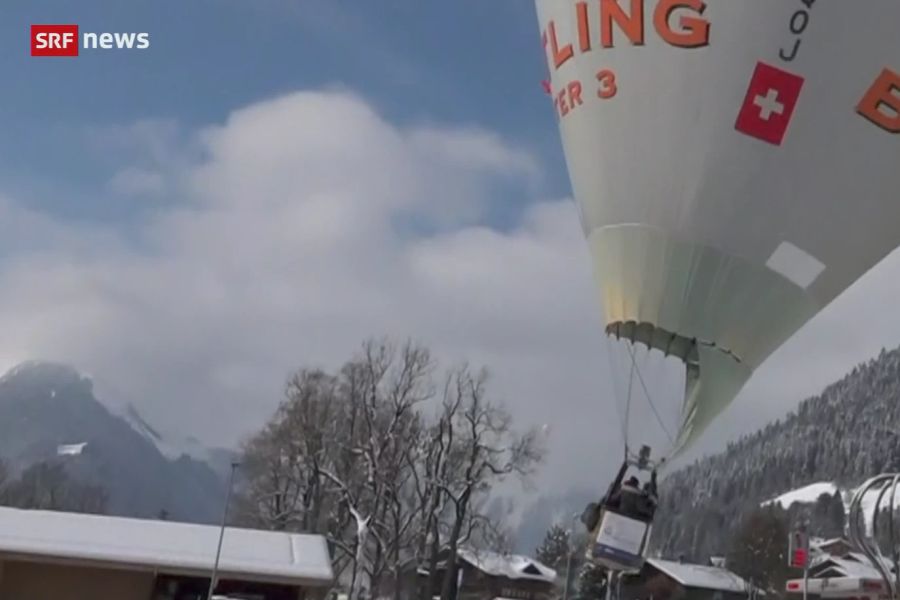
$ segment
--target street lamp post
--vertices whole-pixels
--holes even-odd
[[[231,497],[235,472],[240,463],[232,461],[228,485],[219,538],[217,551],[211,577],[207,596],[207,600],[211,600],[216,583],[221,552],[227,520],[228,511]]]
[[[574,540],[575,524],[575,520],[579,517],[578,513],[573,513],[570,523],[571,526],[569,530],[569,546],[567,555],[566,574],[566,580],[564,590],[564,595],[563,600],[568,600],[570,587],[572,558],[575,552]]]

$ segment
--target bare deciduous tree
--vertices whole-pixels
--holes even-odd
[[[440,419],[448,436],[452,469],[448,469],[448,477],[439,485],[450,500],[452,511],[451,529],[446,542],[447,552],[446,565],[441,590],[441,600],[450,600],[457,577],[457,552],[467,522],[471,522],[474,516],[470,510],[476,495],[489,490],[492,484],[511,475],[529,477],[542,459],[543,452],[539,442],[540,438],[535,428],[520,435],[513,431],[511,414],[486,398],[487,372],[483,370],[474,375],[466,366],[452,373],[443,404],[443,412]]]
[[[432,578],[428,596],[437,589],[437,562],[440,551],[475,541],[490,545],[502,543],[501,531],[484,516],[483,505],[493,484],[510,475],[528,476],[540,458],[536,433],[514,434],[511,416],[485,398],[485,374],[472,375],[465,366],[448,375],[435,419],[428,419],[424,409],[435,396],[435,364],[428,350],[410,342],[398,348],[387,341],[367,341],[359,354],[333,375],[320,371],[300,371],[288,383],[285,400],[266,427],[244,445],[244,475],[238,500],[242,519],[266,528],[320,532],[328,537],[336,572],[349,587],[351,600],[358,600],[364,588],[381,595],[386,584],[399,600],[405,566],[430,563]]]
[[[337,391],[338,379],[318,370],[297,372],[287,384],[286,397],[273,418],[262,431],[244,445],[243,489],[245,493],[240,496],[238,511],[242,519],[258,526],[276,530],[288,530],[293,529],[318,531],[325,527],[325,496],[322,490],[322,469],[328,458],[329,447],[339,435],[342,413]]]

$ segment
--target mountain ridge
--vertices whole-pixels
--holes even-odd
[[[100,485],[109,493],[109,512],[116,515],[152,518],[165,514],[174,520],[214,523],[220,518],[224,495],[224,481],[212,467],[185,454],[174,460],[166,457],[155,443],[120,415],[116,414],[94,396],[92,380],[69,365],[32,359],[15,366],[0,378],[0,455],[15,474],[38,462],[60,463],[79,480]],[[59,446],[84,444],[82,452],[60,456]]]

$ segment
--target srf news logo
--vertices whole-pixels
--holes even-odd
[[[31,26],[31,56],[45,57],[50,56],[64,56],[73,57],[78,56],[81,47],[88,49],[147,49],[150,45],[149,33],[95,33],[85,32],[79,38],[79,26],[75,24],[41,24]]]

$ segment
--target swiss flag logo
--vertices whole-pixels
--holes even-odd
[[[769,143],[780,146],[784,138],[804,82],[802,77],[777,68],[762,62],[758,62],[755,69],[735,125],[736,130]]]

